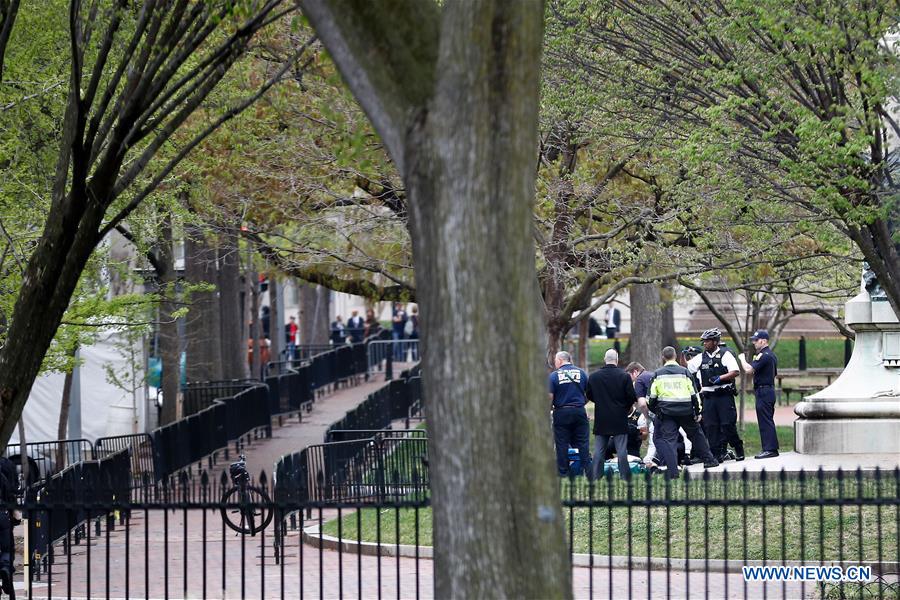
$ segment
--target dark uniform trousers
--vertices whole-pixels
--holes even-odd
[[[677,445],[679,434],[679,428],[683,428],[692,444],[692,454],[706,461],[710,461],[714,458],[703,432],[692,416],[682,416],[660,415],[655,426],[659,428],[659,434],[656,443],[663,462],[667,466],[666,477],[671,478],[676,477],[678,464]]]
[[[569,474],[569,467],[568,450],[570,446],[578,449],[583,473],[590,478],[592,474],[591,456],[589,451],[590,433],[589,421],[585,409],[581,407],[564,407],[553,410],[553,424],[558,472],[562,476]]]
[[[768,385],[755,387],[754,391],[756,399],[756,407],[757,419],[761,438],[762,450],[769,452],[777,451],[779,446],[774,421],[775,393],[774,386]]]
[[[724,453],[728,444],[743,453],[743,445],[736,428],[737,417],[734,396],[728,392],[704,392],[702,414],[703,428],[713,455],[717,457]]]

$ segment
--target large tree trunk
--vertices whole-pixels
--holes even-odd
[[[258,274],[250,265],[246,271],[247,291],[247,296],[249,299],[249,312],[248,316],[249,330],[249,344],[250,350],[249,373],[250,379],[258,379],[261,374],[262,360],[261,339],[261,327],[259,317],[259,285]]]
[[[277,280],[273,273],[269,273],[269,304],[270,350],[271,360],[276,361],[282,360],[282,351],[284,348],[284,339],[283,326],[284,318],[282,317],[283,307],[282,297],[280,297],[281,291],[281,285]]]
[[[242,337],[241,298],[241,282],[238,237],[236,232],[226,232],[221,237],[219,252],[218,288],[221,319],[221,338],[222,374],[224,379],[238,379],[246,377],[248,373],[246,362],[246,342]]]
[[[194,291],[191,295],[190,309],[186,317],[186,375],[189,382],[218,380],[222,379],[221,365],[220,338],[221,327],[218,307],[219,303],[216,291]],[[186,228],[185,237],[185,276],[189,284],[215,283],[217,281],[215,249],[210,247],[199,228],[191,226]]]
[[[646,369],[653,369],[660,365],[661,360],[660,356],[663,345],[662,325],[663,324],[659,285],[655,284],[646,284],[632,285],[630,289],[631,321],[631,333],[629,345],[629,357],[631,361],[640,362]]]
[[[310,284],[302,284],[299,289],[300,298],[299,319],[300,338],[299,345],[323,345],[328,344],[330,337],[330,291],[322,286]]]
[[[571,568],[564,540],[558,486],[552,463],[553,452],[546,411],[544,340],[541,330],[532,238],[532,215],[537,104],[537,86],[542,20],[540,2],[515,2],[497,5],[491,19],[484,19],[485,5],[464,1],[443,16],[448,38],[442,45],[437,70],[441,75],[435,100],[407,151],[405,180],[410,190],[417,292],[422,307],[424,339],[423,355],[429,429],[431,487],[433,495],[435,554],[435,596],[445,598],[498,597],[549,598],[571,596]],[[485,378],[484,367],[511,349],[511,361]],[[483,459],[503,447],[503,461]]]
[[[409,194],[417,292],[422,314],[424,390],[428,400],[430,479],[433,505],[435,597],[443,598],[558,598],[571,596],[571,565],[567,550],[547,409],[544,351],[532,232],[543,3],[478,0],[384,4],[333,0],[303,0],[304,10],[380,135],[404,179]],[[510,356],[501,369],[491,368],[499,356]],[[503,460],[485,460],[502,448]],[[397,35],[383,37],[388,28]]]
[[[71,404],[71,396],[74,374],[74,365],[73,368],[66,372],[63,385],[57,431],[57,440],[63,440],[67,439],[68,420]],[[60,470],[66,467],[66,444],[60,443],[56,450],[56,466]],[[77,352],[77,345],[73,350],[71,356],[74,357]]]
[[[661,330],[662,334],[662,346],[671,346],[679,350],[680,346],[675,328],[674,317],[674,302],[675,298],[674,285],[670,280],[659,284],[660,285],[659,294],[660,292],[662,326]]]
[[[96,232],[103,218],[103,208],[82,198],[80,202],[68,196],[53,204],[41,237],[29,261],[9,324],[4,345],[0,352],[0,446],[4,447],[17,423],[45,355],[67,308],[84,266],[98,241]]]
[[[181,393],[180,395],[181,352],[177,321],[175,316],[178,306],[177,278],[175,270],[171,215],[167,213],[163,220],[156,254],[158,267],[157,280],[162,299],[160,305],[159,345],[158,349],[162,366],[162,382],[163,404],[160,418],[162,426],[175,421],[180,413]]]

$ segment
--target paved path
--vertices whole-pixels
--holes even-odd
[[[793,422],[798,418],[794,411],[794,404],[791,405],[776,405],[774,412],[773,420],[777,426],[793,426]],[[749,394],[746,399],[744,416],[745,422],[757,423],[757,417],[755,407],[755,400],[752,394]]]

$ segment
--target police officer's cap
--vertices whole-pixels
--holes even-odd
[[[719,328],[712,328],[703,332],[700,337],[700,340],[703,341],[715,339],[719,339],[722,337],[722,333]]]
[[[755,332],[751,337],[751,341],[755,341],[761,339],[769,340],[769,334],[765,329],[760,329]]]

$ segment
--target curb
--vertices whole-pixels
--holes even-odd
[[[631,557],[576,553],[572,555],[572,563],[574,567],[585,568],[607,568],[639,570],[664,571],[668,569],[693,572],[708,572],[741,574],[743,566],[782,566],[793,567],[816,566],[871,566],[874,574],[885,574],[900,573],[900,562],[882,562],[880,566],[875,562],[830,561],[825,563],[793,561],[777,562],[773,560],[751,560],[744,562],[737,559],[672,559],[639,556]],[[433,559],[433,546],[419,546],[417,557],[415,545],[378,544],[371,542],[358,542],[354,540],[341,540],[332,536],[321,534],[317,524],[303,529],[302,534],[303,543],[316,548],[372,556]]]
[[[429,546],[423,546],[388,544],[379,544],[371,542],[359,542],[355,540],[339,540],[338,538],[320,533],[318,524],[303,529],[301,534],[303,543],[316,548],[321,548],[329,550],[369,556],[416,558],[433,559],[433,548]]]

